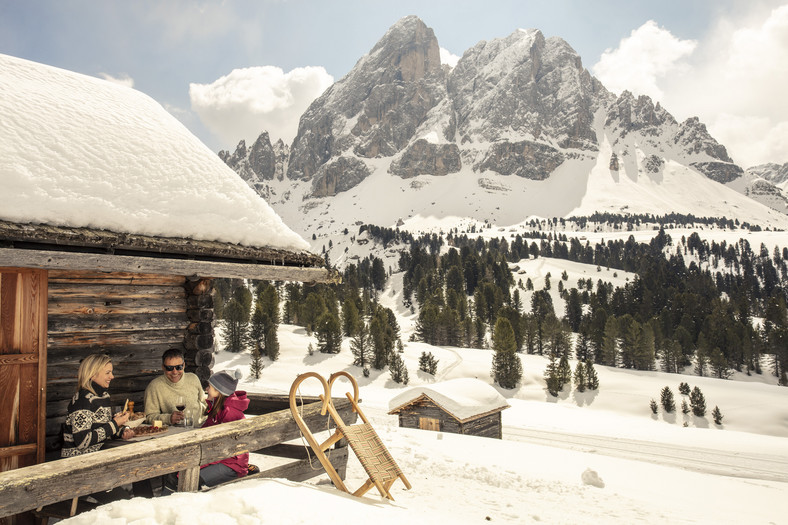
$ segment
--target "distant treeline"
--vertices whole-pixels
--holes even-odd
[[[451,248],[440,254],[444,236],[432,234],[417,238],[400,254],[399,269],[403,271],[404,301],[419,308],[417,338],[433,344],[480,347],[500,316],[507,317],[514,328],[518,349],[528,352],[557,354],[574,351],[578,358],[612,366],[654,370],[658,359],[663,370],[676,373],[693,363],[696,373],[728,377],[731,370],[761,374],[761,356],[771,357],[771,370],[785,385],[788,366],[788,317],[786,295],[788,248],[769,250],[763,245],[755,252],[744,238],[733,244],[703,241],[697,233],[682,238],[676,246],[664,228],[648,243],[639,243],[632,237],[593,244],[563,235],[542,232],[538,243],[517,235],[511,241],[501,238],[487,240],[462,234],[447,234],[445,243]],[[569,284],[565,274],[558,279],[550,278],[531,297],[530,305],[521,304],[521,293],[535,288],[530,278],[516,283],[507,263],[542,256],[560,258],[635,273],[636,277],[624,287],[614,289],[610,283],[588,279]],[[555,312],[548,289],[554,285],[565,301],[565,312]],[[569,331],[577,333],[575,348],[569,348]],[[752,316],[765,318],[760,328],[753,327]]]
[[[362,225],[358,231],[389,247],[401,246],[397,270],[403,272],[403,302],[418,313],[416,338],[431,344],[482,348],[492,340],[499,319],[505,318],[513,329],[517,351],[542,354],[558,359],[571,354],[582,361],[617,367],[678,372],[691,365],[696,374],[728,377],[732,370],[759,374],[765,356],[769,370],[780,378],[780,384],[788,384],[788,311],[786,307],[788,275],[788,248],[768,250],[764,244],[754,250],[747,241],[707,243],[696,232],[675,242],[663,227],[648,243],[637,242],[634,237],[595,243],[547,231],[529,240],[525,235],[489,239],[454,232],[416,237],[396,229]],[[284,297],[283,322],[301,325],[318,336],[319,351],[336,352],[342,336],[352,338],[358,366],[386,367],[396,360],[396,349],[401,346],[395,314],[378,304],[378,295],[386,286],[389,272],[380,258],[373,255],[344,267],[342,284],[309,286],[298,283],[276,284],[279,295]],[[526,274],[525,281],[512,272],[509,264],[535,257],[554,257],[636,274],[624,287],[614,288],[610,282],[588,278],[571,283],[566,272],[535,284]],[[234,285],[217,284],[217,311],[238,292],[233,291]],[[562,311],[556,311],[550,292],[554,288],[566,303]],[[762,323],[753,324],[752,317],[764,318]]]

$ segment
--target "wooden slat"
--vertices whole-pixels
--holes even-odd
[[[49,284],[71,284],[75,283],[80,284],[124,284],[154,286],[183,286],[186,281],[185,277],[168,275],[120,272],[104,273],[100,272],[84,271],[54,270],[49,272]]]
[[[0,266],[34,268],[53,270],[95,270],[109,272],[149,273],[170,275],[239,278],[278,281],[329,282],[337,279],[323,268],[266,265],[256,264],[157,258],[34,250],[25,250],[9,248],[0,248]]]
[[[38,434],[37,439],[38,449],[36,462],[41,463],[45,461],[46,411],[47,387],[46,377],[48,365],[47,358],[48,305],[48,271],[39,271],[38,276],[38,284],[37,288],[40,299],[36,301],[38,309],[37,314],[38,321],[37,328],[38,332],[37,343],[37,348],[39,359],[37,371],[38,377]]]
[[[14,331],[16,319],[17,283],[20,275],[16,272],[0,272],[0,354],[13,353],[19,353],[20,349],[14,346]]]
[[[21,445],[0,447],[0,458],[5,458],[13,456],[36,454],[38,448],[36,443],[30,443]]]
[[[178,329],[183,330],[190,324],[184,312],[160,312],[155,312],[135,314],[106,314],[66,315],[52,314],[48,320],[48,330],[50,334],[81,332],[94,332],[132,330],[173,330]]]
[[[19,366],[8,366],[0,367],[0,400],[3,400],[0,404],[0,447],[11,446],[18,444],[16,440],[18,419],[19,384],[20,379],[19,374]]]
[[[37,353],[25,353],[23,354],[0,354],[0,366],[9,365],[18,365],[25,364],[38,363],[39,358]]]
[[[49,334],[48,343],[50,347],[55,346],[61,348],[87,346],[96,346],[97,350],[106,345],[156,344],[165,342],[180,343],[184,338],[184,330],[151,330],[145,331],[125,330],[91,333]]]
[[[58,284],[51,284],[48,289],[50,298],[59,300],[63,302],[70,300],[75,301],[80,301],[85,299],[98,298],[104,301],[108,299],[126,299],[156,297],[166,300],[185,298],[186,292],[184,286],[149,286],[125,284],[84,284],[73,282]]]

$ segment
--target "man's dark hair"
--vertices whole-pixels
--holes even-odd
[[[162,358],[162,364],[164,364],[167,359],[176,358],[180,358],[185,360],[182,350],[175,348],[170,348],[163,353]]]

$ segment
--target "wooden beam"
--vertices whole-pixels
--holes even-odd
[[[262,264],[208,261],[115,255],[6,248],[0,248],[0,267],[12,267],[35,268],[51,270],[89,270],[107,272],[122,272],[188,276],[235,278],[278,281],[296,281],[312,283],[331,282],[337,278],[325,268],[285,266]]]

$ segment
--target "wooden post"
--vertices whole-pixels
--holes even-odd
[[[193,467],[179,472],[178,480],[178,492],[196,492],[199,488],[199,481],[200,467]]]

